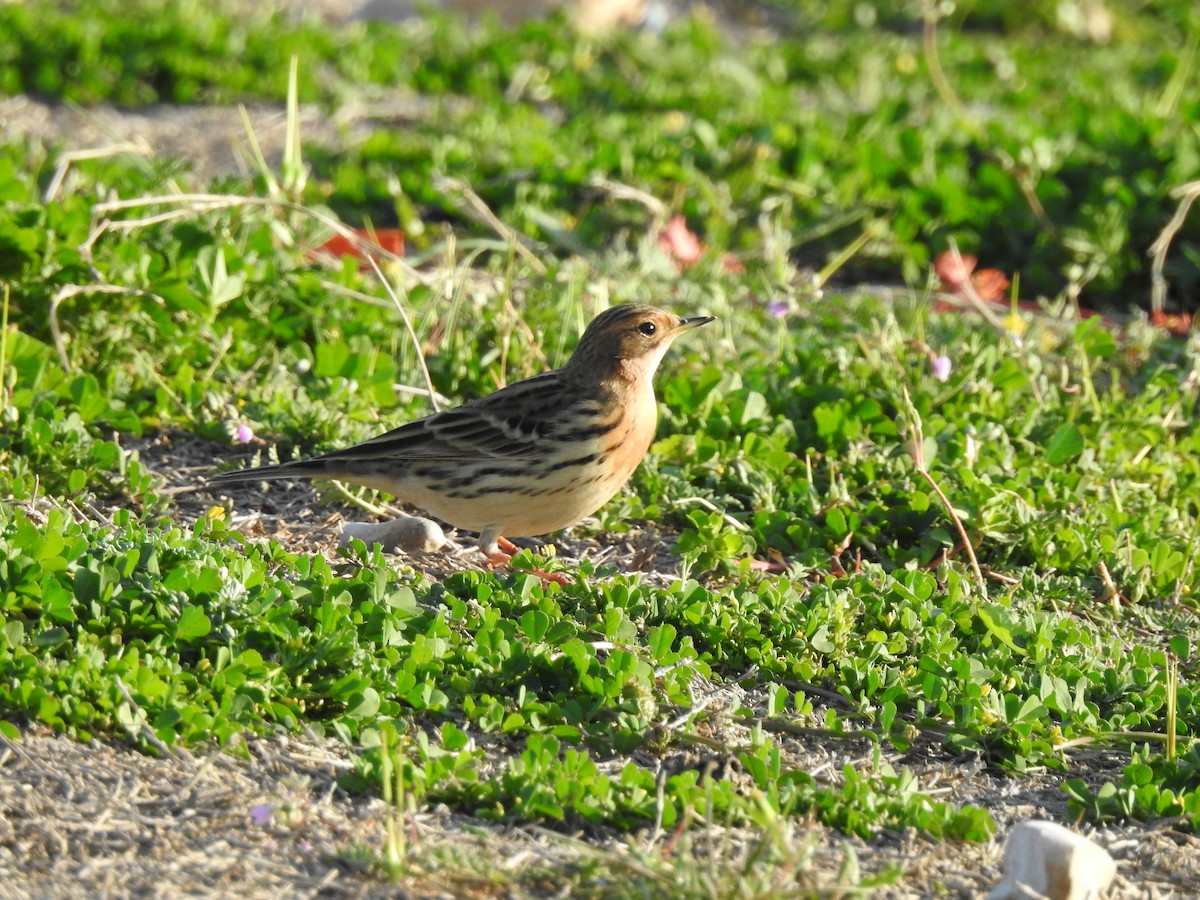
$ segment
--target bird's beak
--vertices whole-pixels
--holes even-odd
[[[698,317],[682,318],[675,330],[678,333],[696,328],[715,320],[716,317],[710,316],[696,316]]]

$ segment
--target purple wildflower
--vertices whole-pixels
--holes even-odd
[[[269,804],[260,804],[250,808],[249,812],[252,822],[256,825],[262,827],[269,825],[273,817],[274,807]]]

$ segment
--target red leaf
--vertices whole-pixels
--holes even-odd
[[[971,283],[979,297],[987,302],[997,302],[1003,300],[1011,282],[1003,272],[995,269],[984,269],[972,274],[970,278]]]
[[[745,266],[732,253],[724,253],[721,257],[722,270],[727,274],[741,275],[745,273]]]
[[[671,256],[681,267],[686,268],[694,264],[701,258],[704,249],[697,237],[688,229],[685,218],[681,215],[677,215],[670,220],[658,236],[658,246]]]
[[[1152,325],[1163,329],[1173,336],[1186,337],[1190,331],[1195,317],[1189,313],[1168,313],[1160,311],[1153,311],[1150,316],[1150,321]]]
[[[376,245],[386,252],[399,256],[404,254],[404,234],[400,229],[392,228],[369,229],[354,228],[353,233],[364,242],[365,246],[340,234],[335,234],[316,249],[336,257],[349,256],[360,259],[365,259],[371,247]]]
[[[977,258],[968,254],[958,255],[951,251],[944,251],[935,259],[934,266],[935,273],[942,282],[948,291],[956,293],[966,284],[977,264]]]

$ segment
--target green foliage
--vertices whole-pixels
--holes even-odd
[[[36,488],[58,496],[78,496],[97,491],[108,497],[121,497],[136,504],[154,503],[150,479],[136,458],[125,453],[117,441],[100,439],[97,432],[116,429],[135,434],[141,430],[141,421],[108,395],[92,374],[67,376],[58,364],[51,348],[17,330],[5,335],[6,357],[13,380],[11,398],[0,412],[5,426],[0,434],[0,491],[16,497],[30,496]]]
[[[1125,767],[1119,783],[1106,782],[1095,790],[1081,779],[1070,779],[1062,785],[1070,800],[1072,815],[1084,815],[1096,822],[1133,819],[1152,822],[1161,819],[1172,819],[1180,827],[1192,832],[1200,828],[1200,753],[1194,748],[1186,754],[1172,761],[1147,752],[1135,753],[1132,762]]]
[[[885,566],[929,565],[958,538],[915,474],[893,417],[902,387],[908,387],[924,420],[929,465],[979,541],[981,560],[995,567],[1026,566],[1040,560],[1086,595],[1103,560],[1137,600],[1174,591],[1184,572],[1194,513],[1170,511],[1162,504],[1198,495],[1197,437],[1190,427],[1163,419],[1167,410],[1194,403],[1190,355],[1181,370],[1172,363],[1133,365],[1106,341],[1089,343],[1096,326],[1084,322],[1066,340],[1050,329],[1029,334],[1023,345],[987,338],[959,319],[937,319],[922,327],[931,345],[954,348],[955,373],[944,386],[930,376],[927,362],[894,320],[797,318],[772,365],[723,376],[711,392],[727,401],[676,410],[675,436],[659,445],[660,469],[724,510],[752,524],[750,537],[762,548],[804,556],[815,544],[832,550],[845,540]],[[720,548],[721,517],[688,512],[682,550],[697,548],[704,566]],[[755,395],[756,416],[748,426],[740,405]],[[760,396],[741,386],[752,378],[763,389]],[[847,353],[856,339],[873,349]],[[666,389],[666,402],[687,401]],[[886,313],[867,307],[864,316]]]
[[[1020,278],[1031,295],[1079,294],[1094,305],[1123,303],[1146,283],[1145,253],[1175,205],[1167,190],[1200,176],[1200,145],[1186,36],[1197,24],[1183,3],[1139,12],[1101,53],[1085,42],[1059,37],[1051,54],[1018,23],[996,23],[984,7],[942,25],[938,56],[961,106],[934,91],[915,20],[880,21],[872,9],[850,18],[834,9],[783,39],[733,49],[704,17],[686,18],[662,36],[630,35],[599,44],[572,36],[558,18],[506,32],[491,24],[469,30],[449,17],[404,30],[382,23],[352,23],[339,28],[259,14],[234,18],[218,3],[95,0],[66,9],[45,1],[0,5],[0,93],[26,91],[86,104],[105,101],[131,105],[285,96],[288,59],[299,59],[299,97],[331,106],[366,85],[463,102],[435,105],[409,126],[376,131],[356,150],[309,152],[317,167],[310,199],[328,200],[344,215],[403,225],[419,245],[426,220],[472,224],[437,175],[464,178],[507,223],[564,251],[604,248],[618,235],[646,228],[648,213],[625,203],[597,202],[597,179],[633,185],[659,197],[679,196],[679,207],[713,244],[743,252],[760,251],[770,234],[796,262],[819,269],[867,227],[873,237],[845,270],[856,278],[923,277],[932,257],[951,242]],[[1178,296],[1190,303],[1196,293],[1197,233],[1190,227],[1178,236],[1166,273]],[[978,30],[979,25],[1011,25],[1013,32]]]
[[[0,88],[5,93],[28,93],[86,104],[109,102],[130,106],[161,102],[189,103],[227,99],[241,95],[281,97],[285,91],[287,59],[302,48],[332,58],[340,48],[327,31],[314,26],[286,29],[279,13],[269,17],[258,13],[247,20],[234,17],[231,3],[171,2],[164,0],[95,0],[82,9],[45,2],[9,5],[4,9],[0,57]]]

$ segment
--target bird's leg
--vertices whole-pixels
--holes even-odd
[[[497,529],[489,528],[480,534],[479,546],[491,567],[507,566],[511,563],[512,557],[521,549],[510,541],[499,534]],[[544,585],[551,582],[564,586],[571,584],[569,577],[562,573],[551,573],[536,569],[529,572],[542,580]]]
[[[518,549],[512,542],[501,536],[499,527],[489,526],[480,533],[479,542],[479,549],[487,559],[490,566],[495,567],[507,565]]]
[[[506,538],[501,536],[497,538],[498,548],[502,555],[506,555],[506,561],[511,561],[511,559],[521,548]]]

